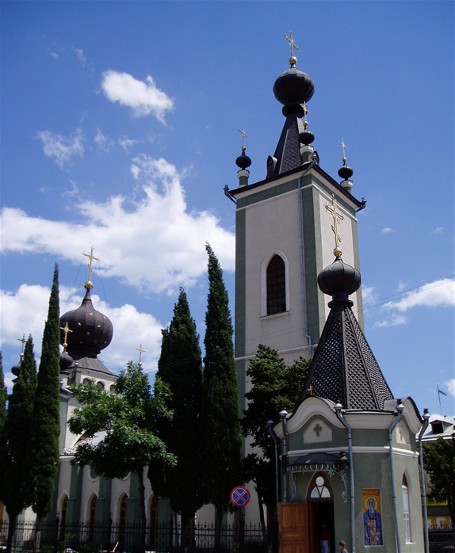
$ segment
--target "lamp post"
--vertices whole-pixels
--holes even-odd
[[[423,414],[423,425],[419,434],[420,471],[421,483],[421,489],[423,509],[424,527],[425,553],[429,553],[429,544],[428,523],[427,502],[426,493],[425,476],[423,458],[423,449],[422,442],[423,436],[428,426],[430,417],[429,410],[425,407]]]
[[[282,462],[283,485],[282,490],[282,499],[283,503],[287,503],[287,441],[286,424],[288,413],[284,408],[279,414],[281,420],[283,432],[282,445],[282,454],[281,458]]]
[[[278,512],[279,490],[278,463],[278,438],[276,434],[273,429],[274,421],[268,419],[267,424],[269,434],[274,442],[274,450],[275,472],[275,512],[273,522],[273,538],[272,536],[273,552],[278,553]]]

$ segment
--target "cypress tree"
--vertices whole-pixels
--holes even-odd
[[[200,438],[199,417],[201,405],[202,362],[198,336],[195,322],[191,316],[189,305],[185,291],[180,289],[178,300],[174,307],[173,318],[168,329],[163,331],[161,354],[158,365],[158,376],[168,385],[170,393],[169,407],[174,413],[173,420],[162,420],[159,429],[160,436],[177,458],[177,463],[175,467],[167,466],[162,470],[158,467],[151,467],[150,476],[153,488],[158,494],[169,498],[172,510],[182,515],[182,544],[189,545],[195,513],[202,505],[200,483]]]
[[[3,430],[6,417],[6,408],[7,394],[7,390],[4,383],[4,377],[3,366],[2,353],[0,350],[0,435]]]
[[[28,470],[28,445],[30,440],[33,415],[33,407],[35,396],[37,379],[32,337],[30,336],[25,344],[24,352],[17,377],[13,387],[12,393],[9,397],[8,406],[1,441],[1,472],[2,476],[1,499],[5,505],[10,522],[8,530],[7,551],[11,551],[12,539],[16,530],[17,517],[22,510],[32,504],[33,495],[29,485]]]
[[[222,269],[211,247],[207,243],[209,288],[206,318],[205,350],[203,384],[202,434],[204,442],[202,446],[203,453],[201,462],[207,502],[213,503],[215,507],[215,550],[220,551],[220,533],[223,514],[228,510],[230,502],[230,493],[233,487],[242,483],[241,454],[241,446],[242,442],[239,419],[238,394],[232,337],[233,331],[227,292],[223,279]]]
[[[51,293],[49,301],[48,315],[43,334],[41,357],[38,373],[36,394],[34,406],[32,434],[29,447],[30,475],[30,484],[34,494],[33,509],[39,519],[45,517],[51,509],[51,503],[55,485],[55,477],[58,469],[59,455],[59,434],[60,430],[59,407],[59,343],[60,335],[58,268],[55,264]]]

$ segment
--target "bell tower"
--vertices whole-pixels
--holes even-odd
[[[328,314],[328,309],[317,283],[317,275],[330,263],[333,238],[329,225],[323,224],[329,216],[333,216],[333,225],[342,227],[344,259],[359,270],[359,261],[356,212],[364,207],[366,201],[360,201],[352,195],[352,169],[348,166],[343,142],[343,165],[339,171],[340,183],[325,172],[320,165],[319,156],[313,145],[315,137],[308,127],[307,104],[314,92],[314,85],[310,76],[297,68],[297,59],[293,52],[298,48],[291,36],[287,37],[291,50],[290,67],[276,79],[273,89],[276,99],[283,105],[282,110],[285,120],[274,154],[266,159],[266,179],[250,184],[248,167],[252,164],[243,141],[241,154],[236,161],[238,168],[238,188],[226,191],[236,203],[236,280],[235,303],[235,349],[241,398],[246,391],[245,372],[249,359],[254,356],[260,343],[276,349],[287,364],[301,356],[307,358],[312,357]],[[355,311],[361,326],[363,321],[361,295],[358,291],[355,298]]]

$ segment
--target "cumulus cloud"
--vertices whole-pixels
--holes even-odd
[[[141,344],[145,351],[142,356],[143,369],[150,371],[156,370],[161,344],[161,329],[164,325],[159,322],[154,316],[137,310],[134,306],[127,304],[117,307],[110,306],[93,293],[92,298],[95,309],[102,312],[110,318],[114,327],[114,336],[112,342],[106,350],[102,351],[99,357],[113,372],[117,372],[126,366],[128,361],[138,361],[138,355],[137,349]],[[20,345],[18,341],[22,338],[22,333],[27,338],[31,333],[34,343],[35,359],[39,362],[43,330],[47,314],[50,289],[44,286],[23,284],[14,292],[0,290],[0,298],[2,306],[1,318],[2,330],[2,345],[17,345],[18,356],[14,363],[19,362]],[[60,312],[64,313],[80,306],[82,299],[79,289],[60,286]],[[18,337],[18,328],[21,333]]]
[[[374,325],[375,328],[381,328],[399,326],[405,325],[407,323],[407,319],[405,316],[398,314],[395,313],[385,319],[381,321],[376,322]]]
[[[397,310],[400,312],[405,312],[412,308],[424,306],[427,307],[451,307],[455,306],[455,279],[444,278],[424,285],[415,290],[406,293],[403,298],[396,301],[387,302],[383,307],[387,310]]]
[[[73,136],[65,137],[59,134],[55,134],[48,130],[38,132],[37,137],[42,141],[44,154],[54,160],[61,169],[63,169],[65,165],[69,164],[74,156],[82,157],[84,150],[84,139],[81,131],[77,130]]]
[[[390,227],[385,227],[380,231],[384,234],[388,234],[393,233],[393,229]]]
[[[453,397],[455,397],[455,378],[454,378],[447,381],[444,384],[446,388],[449,395]]]
[[[103,73],[101,87],[106,97],[112,102],[117,102],[132,109],[135,116],[139,117],[153,115],[159,120],[164,123],[164,117],[165,113],[173,109],[173,100],[165,93],[157,88],[153,79],[150,75],[146,77],[145,81],[136,80],[131,74],[109,70]]]
[[[180,176],[175,167],[163,159],[153,159],[146,156],[138,156],[133,160],[131,171],[142,191],[142,198],[133,203],[122,196],[114,196],[101,203],[86,201],[73,205],[77,222],[61,221],[32,217],[19,208],[3,208],[1,215],[1,240],[3,253],[49,253],[74,262],[80,259],[81,252],[86,250],[88,244],[95,245],[95,255],[101,252],[101,270],[105,277],[115,277],[142,290],[158,293],[172,293],[181,286],[188,288],[206,273],[207,260],[204,245],[209,241],[225,270],[232,270],[234,266],[234,234],[222,228],[214,215],[207,211],[188,211]]]

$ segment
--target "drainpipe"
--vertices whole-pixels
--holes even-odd
[[[306,309],[306,297],[305,292],[306,284],[305,280],[304,257],[304,253],[303,220],[301,190],[301,178],[308,173],[309,170],[315,165],[315,161],[313,159],[311,162],[302,174],[298,179],[298,208],[299,230],[300,259],[301,279],[302,310],[303,332],[304,336],[307,338],[310,357],[312,357],[312,339],[308,332],[308,325]]]
[[[423,451],[422,438],[429,424],[429,410],[425,408],[423,415],[423,425],[418,436],[419,444],[420,464],[420,468],[421,488],[423,509],[424,523],[425,552],[425,553],[429,553],[429,546],[428,523],[426,491],[424,472]]]
[[[395,468],[394,463],[393,450],[392,435],[394,430],[403,417],[404,406],[401,402],[401,399],[397,399],[397,403],[395,417],[389,429],[389,441],[390,461],[391,471],[392,489],[392,493],[394,512],[395,523],[396,541],[396,553],[401,553],[401,546],[399,534],[398,512],[397,507],[397,503],[395,481]]]
[[[354,486],[354,472],[353,459],[352,436],[352,431],[342,412],[342,407],[341,403],[337,403],[334,407],[335,411],[337,417],[347,430],[348,434],[348,454],[349,462],[350,484],[350,511],[351,533],[351,549],[352,553],[356,553],[355,524],[355,509]]]
[[[279,414],[281,420],[283,432],[283,437],[282,442],[283,446],[282,457],[282,468],[283,478],[282,499],[283,503],[287,503],[287,442],[286,425],[286,421],[288,414],[287,410],[283,410],[279,412]]]

